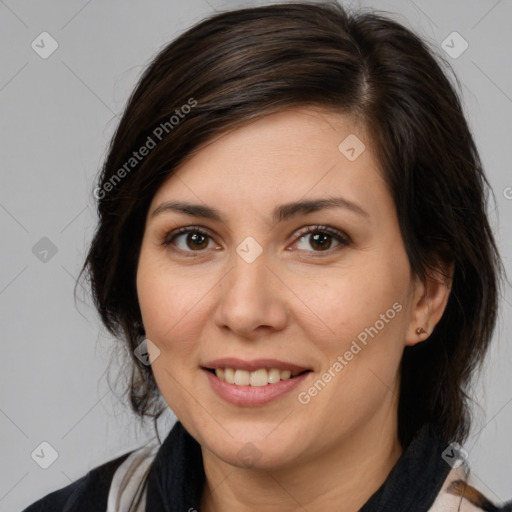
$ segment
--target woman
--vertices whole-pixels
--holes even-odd
[[[35,503],[26,510],[170,511],[291,510],[381,511],[512,510],[512,504],[496,506],[474,485],[462,446],[470,428],[467,388],[489,345],[495,324],[501,264],[486,214],[487,182],[455,89],[423,41],[400,24],[373,14],[347,15],[339,5],[298,3],[245,9],[216,15],[196,25],[165,48],[148,67],[131,98],[112,142],[97,188],[99,224],[83,269],[90,277],[95,303],[108,330],[126,341],[131,358],[130,403],[137,414],[157,419],[168,406],[179,419],[163,443],[156,441],[92,470],[87,476]]]

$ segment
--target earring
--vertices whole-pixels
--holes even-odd
[[[420,327],[416,329],[416,333],[419,335],[422,335],[420,334],[425,333],[424,329]]]

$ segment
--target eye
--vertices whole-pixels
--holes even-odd
[[[192,226],[188,227],[184,227],[167,234],[161,244],[165,246],[175,245],[180,252],[200,252],[208,248],[210,239],[211,241],[212,239],[208,232],[198,227]],[[174,242],[178,239],[178,243]]]
[[[339,244],[333,248],[336,250],[337,248],[349,246],[351,242],[350,238],[344,233],[334,228],[328,226],[318,225],[309,227],[299,233],[299,241],[295,244],[305,241],[309,237],[308,245],[316,250],[313,252],[324,252],[331,251],[333,238]]]

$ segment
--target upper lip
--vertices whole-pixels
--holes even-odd
[[[275,368],[281,370],[288,370],[292,372],[300,372],[310,369],[296,364],[275,359],[258,359],[246,361],[236,358],[223,358],[210,361],[201,366],[209,369],[222,368],[229,368],[249,371],[253,371],[264,368],[268,369]]]

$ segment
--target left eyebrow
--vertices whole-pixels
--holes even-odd
[[[275,208],[273,212],[272,217],[274,224],[287,220],[302,214],[309,214],[320,210],[334,208],[343,208],[364,217],[369,218],[370,216],[362,207],[355,203],[341,197],[334,198],[325,198],[308,200],[289,203],[281,205]],[[167,211],[174,211],[192,216],[215,220],[224,223],[224,220],[220,211],[205,205],[188,203],[180,201],[167,201],[159,205],[150,215],[152,218],[157,215]]]
[[[273,213],[273,219],[274,223],[282,222],[300,214],[309,214],[320,210],[334,208],[343,208],[364,217],[369,218],[370,216],[360,205],[341,197],[336,198],[329,198],[315,199],[290,203],[282,205],[276,208]]]

